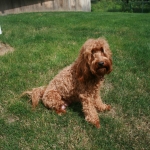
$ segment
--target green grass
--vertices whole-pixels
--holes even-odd
[[[34,13],[14,15],[0,16],[0,24],[4,33],[0,37],[0,41],[11,45],[15,50],[14,52],[0,57],[0,149],[5,150],[18,150],[22,149],[27,150],[43,150],[47,149],[62,150],[71,149],[80,150],[148,150],[150,149],[150,84],[149,76],[150,74],[150,31],[150,14],[106,13],[84,13],[80,12],[76,13]],[[108,40],[113,54],[113,72],[107,76],[101,94],[104,101],[112,105],[112,111],[99,114],[101,123],[101,129],[97,129],[85,121],[80,104],[75,104],[69,107],[66,115],[59,116],[54,112],[47,109],[41,104],[33,111],[27,98],[19,98],[20,94],[24,91],[31,88],[48,84],[51,79],[64,67],[68,65],[75,60],[78,55],[79,50],[83,43],[89,38],[97,38],[103,36]]]

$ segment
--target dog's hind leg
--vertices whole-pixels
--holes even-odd
[[[55,90],[48,90],[50,91],[46,91],[43,96],[42,100],[44,105],[48,108],[53,109],[55,110],[57,114],[61,114],[66,112],[66,109],[67,105],[62,99],[59,93]]]

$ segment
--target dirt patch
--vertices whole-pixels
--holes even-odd
[[[14,50],[12,47],[7,44],[5,44],[1,42],[0,43],[0,56],[2,56],[8,53],[9,52],[13,52]]]
[[[19,119],[17,116],[11,115],[7,117],[7,123],[12,123],[18,121]]]
[[[4,111],[4,109],[0,104],[0,114],[3,115]]]

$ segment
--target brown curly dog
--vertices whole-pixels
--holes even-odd
[[[112,62],[110,49],[108,44],[106,40],[102,38],[96,39],[90,39],[85,42],[80,51],[80,53],[76,61],[69,66],[65,68],[56,75],[50,82],[47,87],[41,87],[35,88],[30,91],[25,91],[22,95],[27,94],[31,97],[33,108],[35,108],[41,99],[43,103],[47,108],[53,109],[59,114],[66,112],[66,108],[70,103],[78,101],[82,102],[83,111],[85,116],[85,120],[86,120],[94,125],[98,128],[100,127],[99,119],[97,111],[101,111],[110,110],[110,106],[103,103],[100,97],[100,87],[103,80],[105,74],[109,74],[112,70]]]

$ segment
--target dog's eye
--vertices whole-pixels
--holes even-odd
[[[92,50],[92,54],[95,54],[96,52],[96,50]]]
[[[102,48],[101,47],[101,52],[104,53],[104,49]]]
[[[93,54],[97,53],[101,50],[97,49],[93,49],[92,51],[92,55]]]

